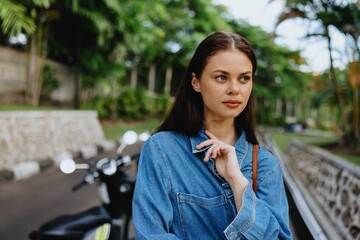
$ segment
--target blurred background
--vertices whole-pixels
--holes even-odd
[[[91,132],[96,128],[96,137],[88,135],[84,137],[108,141],[117,140],[128,128],[140,132],[154,130],[168,110],[189,60],[199,42],[214,31],[234,31],[249,39],[256,52],[258,63],[254,87],[258,111],[258,122],[261,130],[265,130],[282,152],[286,153],[292,140],[295,139],[307,145],[320,148],[349,164],[348,168],[357,169],[360,162],[359,118],[360,56],[360,0],[254,0],[250,1],[234,0],[62,0],[0,0],[0,122],[0,150],[4,154],[0,160],[0,179],[5,185],[8,181],[11,167],[29,159],[29,154],[21,160],[15,153],[19,147],[34,144],[35,138],[18,137],[31,128],[32,124],[42,118],[38,112],[71,112],[94,111],[100,127],[96,123],[84,131]],[[360,238],[359,209],[347,214],[357,216],[351,219],[358,223],[345,226],[356,240]],[[78,131],[86,120],[73,120],[73,131]],[[11,114],[21,111],[21,121],[30,121],[25,124],[19,124],[19,117]],[[360,185],[359,172],[353,175],[356,186]],[[49,158],[53,151],[37,157],[41,160]],[[352,198],[351,207],[360,206],[358,200]],[[45,122],[39,129],[44,131]],[[55,131],[52,125],[49,130]]]
[[[190,57],[200,40],[213,31],[235,31],[249,39],[256,50],[259,63],[254,90],[261,110],[259,114],[259,124],[279,126],[291,123],[301,123],[307,127],[335,131],[348,146],[357,147],[359,143],[358,77],[359,41],[359,2],[354,0],[342,1],[275,1],[260,0],[248,2],[223,0],[205,1],[103,1],[97,2],[41,0],[33,1],[20,1],[2,0],[0,13],[1,27],[0,39],[1,51],[0,101],[4,110],[25,106],[32,107],[54,107],[74,109],[95,109],[102,120],[141,120],[160,117],[166,112]]]

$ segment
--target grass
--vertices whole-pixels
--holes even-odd
[[[102,121],[101,123],[105,136],[105,138],[109,140],[113,140],[117,139],[122,135],[128,130],[133,130],[138,133],[144,132],[147,131],[151,131],[153,130],[159,125],[160,121],[159,119],[147,119],[149,120],[139,121],[108,121],[110,120]]]
[[[346,152],[340,151],[334,151],[333,153],[342,158],[348,160],[346,161],[352,162],[352,163],[360,166],[360,156],[358,155],[354,155]]]
[[[64,108],[49,106],[37,106],[19,105],[0,105],[0,111],[42,111],[59,110],[65,110]]]
[[[311,135],[307,135],[299,133],[281,132],[272,132],[271,135],[272,139],[276,142],[282,151],[285,151],[288,147],[291,141],[295,139],[299,141],[310,145],[319,146],[332,143],[338,140],[336,139],[339,139],[335,136],[331,137],[324,137]]]
[[[311,145],[315,146],[320,147],[324,146],[328,144],[334,143],[339,139],[335,135],[333,136],[326,135],[324,136],[309,135],[300,133],[278,132],[272,132],[271,137],[278,145],[282,151],[285,151],[288,147],[291,141],[295,139],[301,142]],[[340,150],[336,149],[332,150],[326,149],[329,151],[339,157],[360,166],[360,156],[354,153],[345,150]]]

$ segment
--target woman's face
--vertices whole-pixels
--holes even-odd
[[[193,89],[201,94],[204,104],[204,115],[205,121],[216,121],[228,119],[233,119],[239,115],[245,108],[249,99],[252,89],[252,64],[248,57],[242,52],[236,49],[221,51],[209,58],[200,78],[198,79],[193,72],[192,77],[192,83]]]

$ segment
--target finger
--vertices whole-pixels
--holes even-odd
[[[199,149],[209,146],[213,144],[214,144],[214,140],[210,139],[208,140],[206,140],[197,145],[196,148]]]
[[[222,157],[223,156],[222,153],[222,146],[220,145],[216,145],[218,146],[215,146],[212,152],[212,158]]]
[[[210,157],[212,157],[214,149],[216,146],[214,145],[210,147],[207,151],[204,158],[204,161],[207,162],[209,161]]]
[[[211,139],[217,139],[210,131],[206,130],[205,129],[205,134]]]
[[[208,162],[210,158],[210,152],[211,154],[210,150],[209,152],[210,148],[205,154],[203,161],[206,162]]]

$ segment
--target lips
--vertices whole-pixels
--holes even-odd
[[[228,100],[230,101],[225,101],[223,102],[226,106],[231,108],[235,108],[241,105],[241,102],[240,101],[232,100]]]

